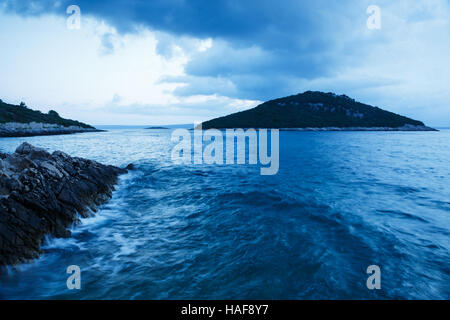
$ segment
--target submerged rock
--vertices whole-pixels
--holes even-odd
[[[17,148],[14,154],[0,154],[0,266],[11,265],[29,261],[38,257],[41,252],[40,247],[46,235],[51,235],[57,237],[70,237],[71,233],[67,228],[79,220],[79,216],[86,217],[93,211],[97,211],[97,207],[110,199],[119,175],[127,172],[128,170],[109,165],[104,165],[94,161],[76,157],[72,157],[60,151],[56,151],[51,154],[44,149],[35,147],[25,142]]]

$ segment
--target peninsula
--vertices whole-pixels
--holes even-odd
[[[0,100],[0,137],[16,137],[29,136],[50,135],[67,134],[87,132],[97,132],[102,131],[81,122],[62,118],[56,111],[52,110],[45,114],[40,111],[30,109],[23,102],[19,105],[14,105],[6,103]]]

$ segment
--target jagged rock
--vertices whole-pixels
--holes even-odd
[[[26,142],[23,142],[15,151],[15,153],[25,155],[29,155],[30,159],[47,159],[51,156],[50,155],[47,151],[41,148],[35,147]]]
[[[38,257],[41,252],[40,247],[46,235],[51,235],[55,237],[71,237],[68,227],[79,221],[79,216],[87,217],[101,205],[110,199],[119,175],[127,172],[127,170],[108,165],[104,165],[94,161],[70,156],[60,151],[56,151],[51,154],[44,149],[35,147],[27,143],[22,143],[13,154],[0,153],[0,267],[29,261]]]

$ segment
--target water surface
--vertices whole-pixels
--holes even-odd
[[[450,130],[435,132],[280,132],[280,169],[276,176],[260,176],[259,165],[174,165],[170,157],[173,144],[170,140],[170,130],[120,129],[114,128],[107,132],[70,135],[0,139],[0,152],[13,152],[21,142],[26,141],[38,146],[119,166],[134,162],[136,170],[122,177],[112,200],[101,208],[94,218],[89,218],[73,229],[73,237],[69,239],[48,239],[44,247],[45,253],[35,262],[18,266],[7,274],[0,275],[0,299],[236,299],[370,299],[375,298],[450,299]],[[79,264],[82,272],[82,290],[68,290],[66,286],[66,267]],[[366,268],[373,264],[381,266],[381,290],[368,290],[366,286]]]

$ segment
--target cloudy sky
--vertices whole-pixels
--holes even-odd
[[[319,0],[310,1],[296,0],[129,0],[125,1],[61,0],[22,1],[2,0],[0,4],[0,99],[14,104],[24,100],[30,107],[44,111],[54,109],[63,116],[94,124],[169,124],[192,123],[250,108],[263,101],[309,90],[330,91],[350,96],[361,101],[424,121],[428,125],[441,126],[450,125],[450,0],[371,0],[367,1]],[[367,13],[369,5],[376,5],[380,10],[381,24],[379,29],[368,29],[367,22],[373,12]],[[81,10],[80,29],[73,29],[73,12],[67,13],[69,5],[77,5]]]

